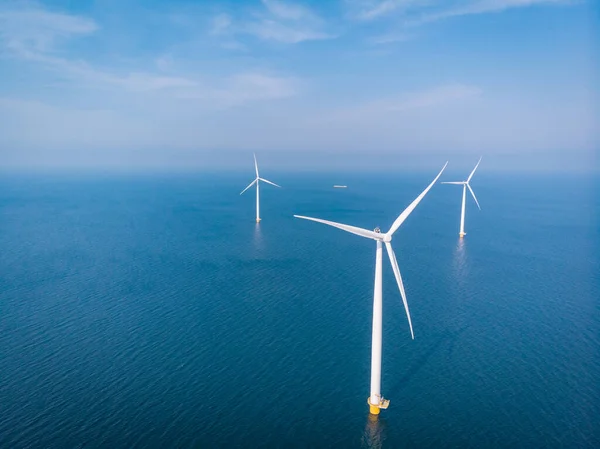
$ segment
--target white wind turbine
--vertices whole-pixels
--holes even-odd
[[[442,184],[450,184],[463,185],[462,203],[461,212],[460,230],[459,233],[460,238],[463,238],[466,234],[464,231],[465,209],[466,197],[466,189],[468,188],[474,199],[480,211],[481,210],[480,206],[476,197],[469,183],[482,159],[481,156],[478,162],[466,181],[456,182],[442,182]]]
[[[323,223],[357,235],[375,240],[377,245],[376,254],[373,313],[372,342],[371,374],[370,395],[367,401],[370,407],[370,413],[376,415],[380,413],[380,409],[386,409],[389,404],[389,400],[383,398],[381,394],[382,325],[382,241],[385,245],[390,261],[401,295],[408,320],[411,336],[414,340],[412,324],[405,292],[398,264],[391,244],[392,236],[436,182],[446,167],[448,162],[444,166],[433,181],[428,186],[396,219],[387,233],[383,233],[376,227],[374,231],[320,219],[303,216],[294,215],[295,217]]]
[[[255,165],[256,177],[240,194],[241,195],[253,185],[256,184],[256,221],[257,223],[261,221],[260,214],[259,187],[259,180],[278,187],[282,187],[270,181],[260,177],[259,174],[255,153],[254,155],[254,161]]]

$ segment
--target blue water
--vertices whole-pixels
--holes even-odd
[[[412,341],[390,265],[384,258],[384,335],[382,393],[392,402],[376,422],[368,419],[371,325],[375,243],[320,224],[293,219],[292,214],[304,214],[369,228],[387,228],[436,173],[358,176],[282,174],[272,177],[285,188],[262,187],[262,223],[254,224],[254,193],[239,195],[250,174],[144,175],[4,175],[0,181],[0,448],[257,447],[487,447],[600,447],[600,291],[598,178],[488,174],[482,168],[472,183],[483,209],[480,213],[472,200],[467,204],[466,239],[459,241],[460,187],[436,185],[395,235],[393,241],[408,296],[416,338]],[[331,189],[333,183],[348,184],[347,190]]]

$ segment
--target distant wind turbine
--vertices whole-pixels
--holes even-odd
[[[256,221],[257,223],[261,221],[260,214],[259,187],[259,180],[278,187],[282,187],[270,181],[260,177],[259,174],[255,153],[254,155],[254,161],[256,174],[256,178],[239,194],[241,195],[253,185],[256,184]]]
[[[460,238],[462,238],[467,234],[464,232],[465,210],[466,196],[466,192],[467,188],[468,188],[474,199],[480,211],[481,210],[480,206],[476,197],[469,183],[482,159],[481,156],[478,162],[466,181],[454,182],[443,182],[440,184],[450,184],[463,185],[462,203],[461,212],[460,230],[459,233]]]
[[[429,185],[395,220],[388,232],[384,234],[376,227],[374,231],[320,219],[303,216],[293,215],[297,218],[315,221],[329,225],[360,236],[375,240],[377,245],[376,254],[373,313],[372,346],[370,395],[367,401],[370,407],[370,413],[376,415],[380,414],[380,409],[386,409],[389,405],[389,399],[384,399],[381,392],[382,327],[382,243],[385,243],[390,262],[397,282],[405,309],[412,338],[414,339],[412,324],[405,292],[398,264],[391,244],[392,236],[415,208],[439,178],[449,162],[447,162],[433,181]]]

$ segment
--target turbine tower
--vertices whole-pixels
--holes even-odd
[[[303,216],[293,215],[297,218],[315,221],[329,225],[363,237],[372,239],[376,241],[376,255],[373,312],[371,370],[370,396],[367,401],[370,407],[370,413],[378,416],[381,408],[386,409],[389,405],[389,399],[384,399],[381,393],[381,371],[382,347],[382,244],[385,244],[388,255],[399,289],[405,309],[412,338],[414,339],[412,324],[405,292],[398,264],[391,244],[392,236],[436,182],[446,167],[448,162],[444,166],[435,178],[429,185],[396,219],[387,233],[382,233],[378,227],[374,231],[320,219]]]
[[[467,234],[464,232],[465,210],[466,196],[466,192],[467,188],[468,188],[474,199],[480,211],[481,210],[480,206],[476,197],[469,183],[482,159],[481,156],[478,162],[466,181],[454,182],[443,182],[440,184],[448,184],[463,185],[462,201],[461,214],[460,228],[459,235],[461,239]]]
[[[255,180],[254,180],[239,194],[241,195],[253,185],[256,184],[256,222],[258,223],[261,221],[260,214],[259,186],[259,180],[278,187],[282,187],[270,181],[263,178],[260,178],[257,163],[255,153],[254,156],[254,160],[256,176]]]

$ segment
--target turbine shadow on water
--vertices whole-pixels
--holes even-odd
[[[456,341],[459,337],[469,326],[467,325],[455,332],[449,331],[445,332],[429,349],[410,366],[404,375],[397,379],[397,381],[390,387],[390,396],[399,394],[403,387],[407,387],[407,382],[416,374],[420,371],[430,358],[440,347],[443,343],[448,342],[449,352],[452,352]]]

